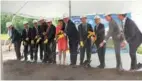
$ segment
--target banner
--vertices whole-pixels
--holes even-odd
[[[94,19],[95,15],[87,15],[87,22],[91,24],[93,28],[94,28],[96,24],[95,23]],[[71,19],[75,24],[78,28],[78,26],[81,22],[80,17],[81,16],[72,16]],[[105,28],[108,28],[108,20],[107,22],[104,16],[104,14],[97,14],[99,15],[101,19],[101,23],[104,24]],[[121,25],[121,23],[117,16],[117,14],[113,14],[111,15],[113,19],[117,22],[118,25]],[[131,18],[131,13],[127,13],[127,17]]]

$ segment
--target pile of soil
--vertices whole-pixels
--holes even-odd
[[[107,69],[90,68],[86,68],[80,67],[79,66],[75,68],[72,67],[67,65],[67,66],[51,64],[35,63],[25,62],[13,60],[8,60],[3,63],[2,74],[2,79],[5,80],[107,80],[105,79],[110,80],[142,80],[142,72],[135,72],[119,71],[113,68]]]

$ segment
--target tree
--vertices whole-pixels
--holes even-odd
[[[23,28],[23,21],[28,21],[29,23],[29,27],[33,27],[32,21],[34,20],[32,18],[28,18],[19,16],[15,16],[14,20],[13,21],[14,28],[15,26],[18,31],[19,29],[19,32],[21,32]],[[14,15],[10,13],[2,13],[1,16],[1,32],[2,34],[6,34],[7,32],[6,24],[7,22],[11,22],[13,17],[14,17]]]

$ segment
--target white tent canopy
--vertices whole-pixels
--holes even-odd
[[[24,7],[17,13],[28,14],[26,15],[36,16],[53,17],[55,17],[62,16],[64,12],[69,14],[69,1],[67,0],[65,1],[2,1],[2,12],[9,12],[16,13],[24,4]],[[111,13],[116,13],[127,12],[131,12],[135,11],[135,6],[138,5],[139,1],[140,0],[136,1],[132,0],[126,1],[119,1],[115,0],[113,1],[71,1],[71,14],[72,16],[81,15],[90,14]]]
[[[120,1],[116,0],[110,1],[100,1],[102,0],[96,1],[79,1],[71,0],[71,7],[69,8],[69,0],[63,1],[58,1],[52,0],[54,1],[3,1],[1,2],[2,6],[1,11],[4,12],[9,12],[14,13],[18,12],[18,14],[25,16],[39,17],[43,16],[41,17],[51,18],[60,17],[65,13],[69,14],[69,9],[72,9],[71,10],[71,16],[77,16],[89,14],[98,14],[115,13],[120,13],[131,12],[132,14],[132,19],[134,19],[140,28],[141,27],[142,27],[141,19],[142,15],[142,9],[141,5],[142,1],[140,0],[136,0]],[[142,31],[142,28],[141,29]]]

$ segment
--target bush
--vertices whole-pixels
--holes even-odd
[[[137,53],[138,53],[142,55],[142,45],[138,48]]]

